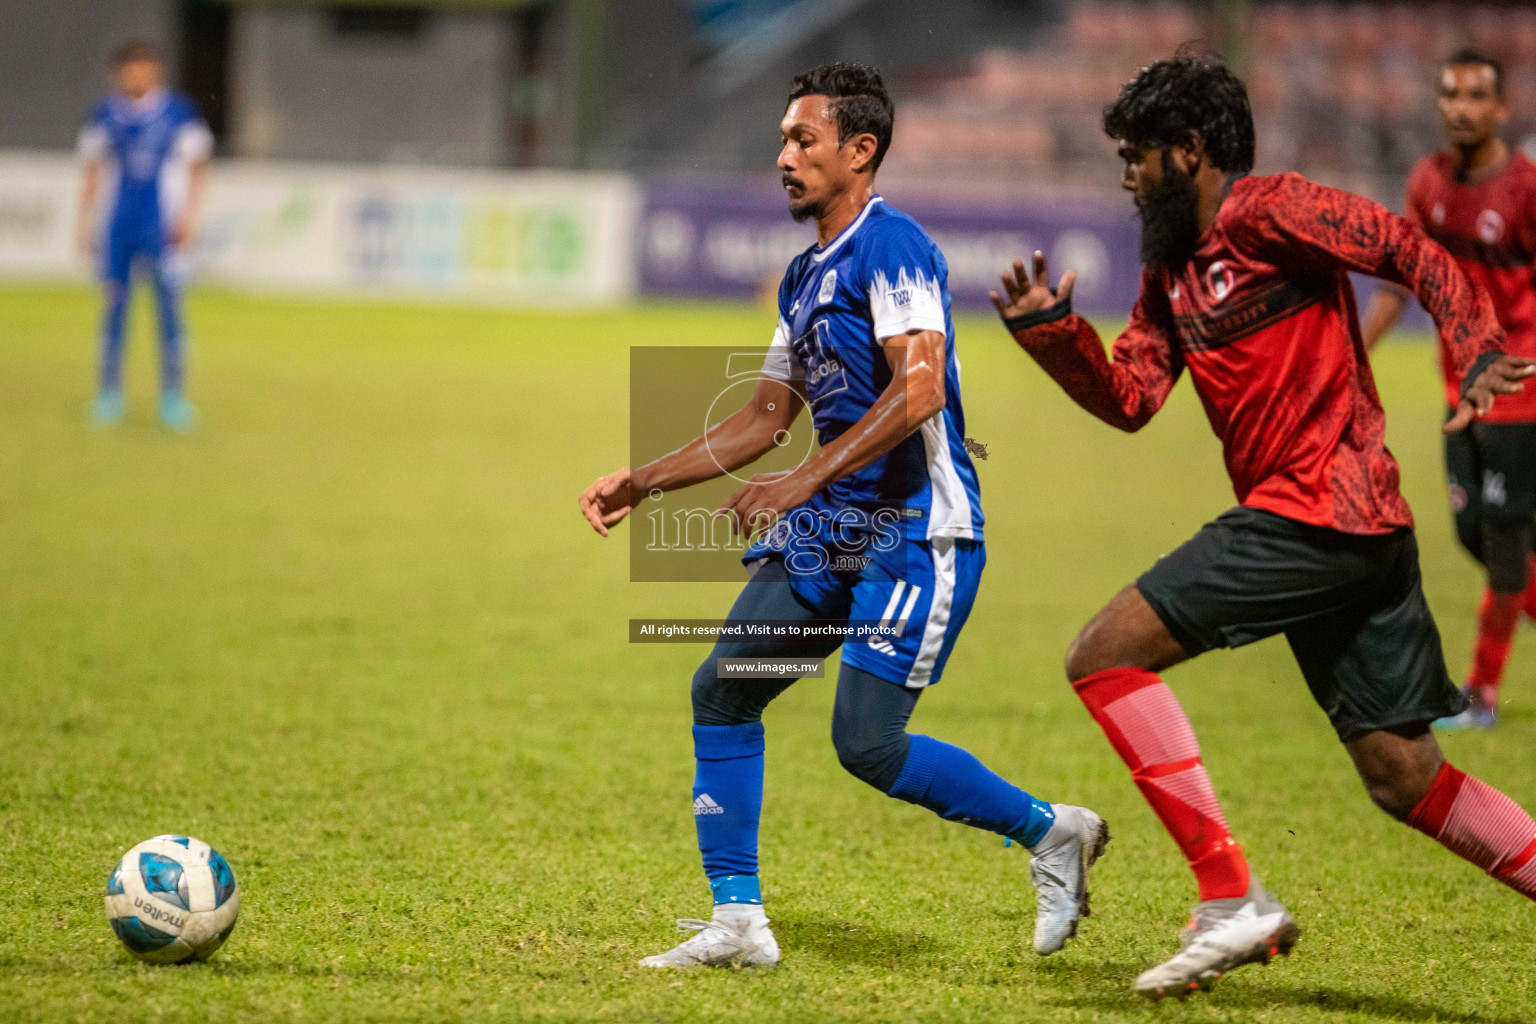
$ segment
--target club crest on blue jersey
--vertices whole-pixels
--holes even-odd
[[[837,273],[835,269],[829,269],[823,277],[817,299],[817,304],[825,304],[831,301],[835,294],[837,279]]]

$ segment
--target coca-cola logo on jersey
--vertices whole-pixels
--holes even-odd
[[[1234,286],[1234,276],[1231,270],[1221,261],[1216,261],[1209,266],[1205,274],[1205,283],[1212,302],[1221,302],[1232,290]]]
[[[1494,245],[1500,242],[1504,236],[1505,225],[1502,217],[1496,212],[1490,209],[1485,209],[1478,216],[1476,222],[1476,230],[1479,238],[1484,244]]]

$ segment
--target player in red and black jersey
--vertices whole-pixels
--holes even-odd
[[[1033,279],[1017,261],[993,299],[1016,340],[1081,406],[1129,432],[1146,424],[1187,369],[1219,438],[1239,503],[1113,598],[1084,628],[1066,654],[1071,682],[1191,864],[1201,892],[1181,953],[1137,978],[1136,989],[1154,997],[1185,993],[1233,968],[1288,951],[1300,933],[1287,911],[1259,882],[1227,828],[1187,717],[1157,672],[1207,651],[1285,632],[1315,698],[1325,710],[1376,803],[1523,893],[1536,898],[1536,822],[1507,797],[1445,763],[1428,725],[1467,706],[1446,671],[1437,630],[1422,592],[1410,511],[1399,492],[1397,464],[1383,443],[1383,414],[1359,332],[1348,271],[1368,273],[1411,288],[1436,320],[1460,384],[1451,432],[1490,412],[1496,395],[1514,395],[1536,364],[1501,353],[1502,334],[1490,306],[1445,251],[1413,225],[1369,201],[1286,174],[1252,178],[1254,134],[1245,87],[1220,63],[1183,55],[1142,69],[1105,113],[1105,132],[1117,140],[1143,225],[1141,295],[1109,359],[1093,327],[1070,311],[1071,271],[1052,293],[1043,256],[1036,252]]]
[[[1536,357],[1536,165],[1495,134],[1508,119],[1500,64],[1474,51],[1454,54],[1441,69],[1439,110],[1451,149],[1424,158],[1409,179],[1407,216],[1451,253],[1467,276],[1489,296],[1506,336],[1504,350],[1517,356]],[[1480,605],[1478,636],[1465,692],[1471,701],[1467,712],[1445,724],[1489,728],[1496,724],[1498,689],[1522,609],[1536,617],[1536,472],[1536,386],[1504,399],[1468,430],[1445,436],[1445,450],[1450,498],[1460,543],[1487,568],[1488,583]],[[1363,333],[1368,350],[1397,322],[1408,296],[1402,289],[1387,285],[1372,298],[1365,313]],[[1460,382],[1450,348],[1441,346],[1448,409],[1455,410]]]

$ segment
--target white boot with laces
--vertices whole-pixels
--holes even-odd
[[[779,961],[779,950],[763,906],[756,904],[731,904],[715,904],[712,920],[678,919],[678,931],[697,933],[669,951],[640,960],[640,966],[658,968],[680,968],[696,966],[771,966]]]

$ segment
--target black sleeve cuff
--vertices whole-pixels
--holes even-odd
[[[1467,393],[1482,373],[1491,365],[1504,355],[1503,351],[1493,350],[1480,354],[1463,377],[1460,389],[1460,397],[1465,398]]]
[[[1003,318],[1004,325],[1012,335],[1026,329],[1058,321],[1072,314],[1070,295],[1049,306],[1029,313]]]

